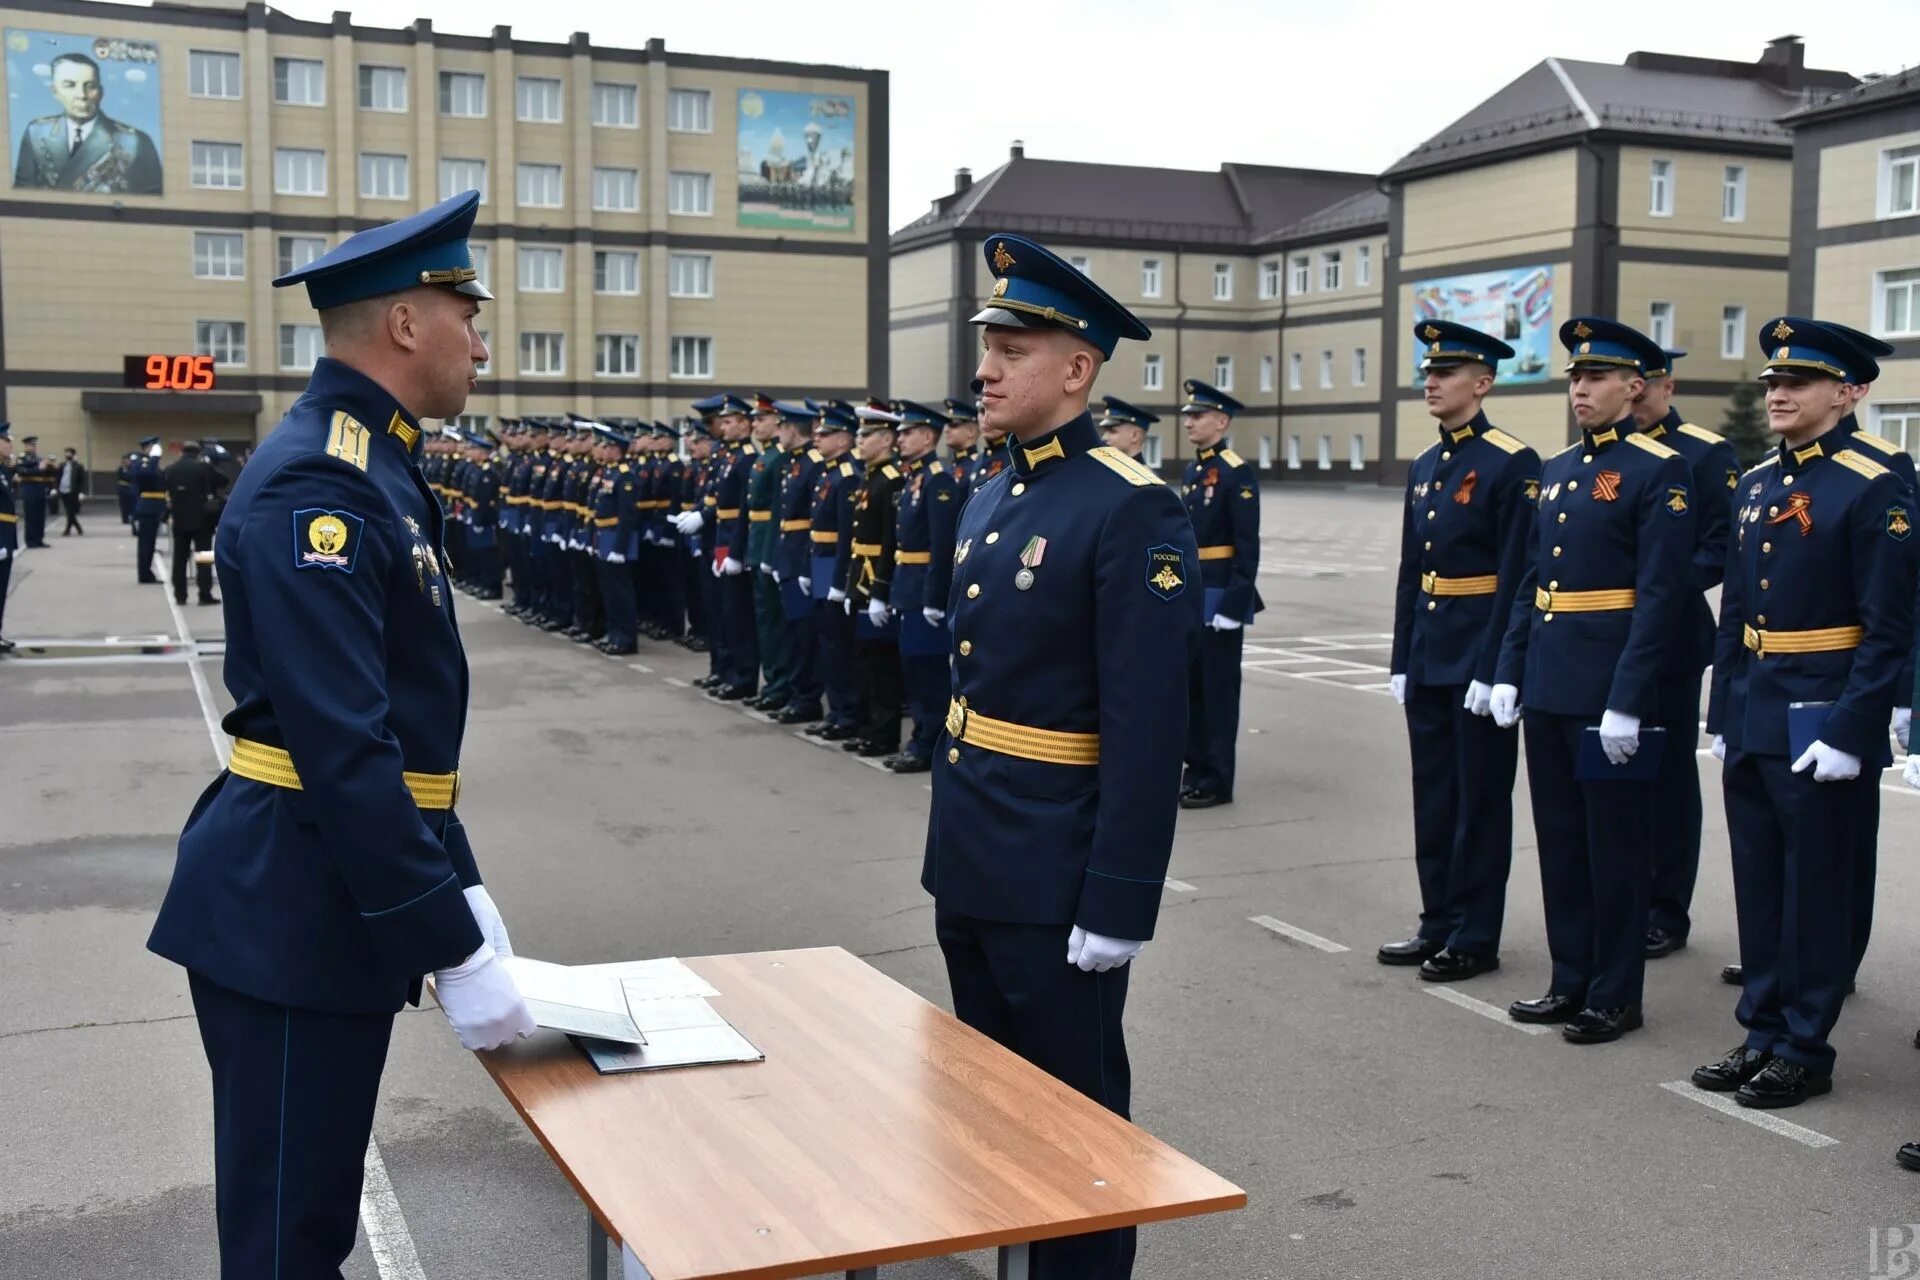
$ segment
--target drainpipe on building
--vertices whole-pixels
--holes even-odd
[[[1182,383],[1181,371],[1183,366],[1183,334],[1187,308],[1181,288],[1182,253],[1177,247],[1173,258],[1175,263],[1174,282],[1176,311],[1175,330],[1175,359],[1173,368],[1176,390]],[[1182,436],[1178,429],[1178,415],[1173,415],[1174,426],[1169,432],[1169,440],[1173,447],[1172,458],[1176,464],[1182,461],[1180,441]],[[1175,474],[1179,474],[1179,467],[1175,466]]]

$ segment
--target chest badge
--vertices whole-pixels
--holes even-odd
[[[1608,502],[1616,501],[1619,496],[1619,488],[1623,477],[1619,472],[1611,470],[1602,470],[1595,475],[1592,496],[1596,500]]]
[[[1147,554],[1146,585],[1151,592],[1163,600],[1172,600],[1184,590],[1184,556],[1179,548],[1171,544],[1162,544],[1149,549]]]
[[[1452,496],[1454,502],[1461,505],[1467,505],[1471,502],[1474,489],[1477,483],[1477,470],[1470,470]]]
[[[969,538],[960,543],[954,554],[954,562],[956,566],[963,564],[969,554],[973,539]]]
[[[402,520],[411,534],[417,538],[421,533],[421,529],[417,521],[411,515],[403,515]]]
[[[1043,537],[1036,535],[1030,539],[1020,553],[1019,560],[1022,567],[1015,576],[1015,587],[1022,591],[1030,590],[1035,582],[1034,570],[1042,563],[1048,541]]]
[[[1803,490],[1791,494],[1786,507],[1777,514],[1767,519],[1767,525],[1778,525],[1791,520],[1798,524],[1801,536],[1809,536],[1813,526],[1810,511],[1812,494]]]

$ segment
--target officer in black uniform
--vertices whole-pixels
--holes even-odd
[[[1144,461],[1142,456],[1146,437],[1153,424],[1160,420],[1158,416],[1111,395],[1101,397],[1104,407],[1098,423],[1105,443],[1119,450],[1135,461]]]
[[[137,454],[129,451],[121,460],[116,472],[116,493],[121,521],[125,525],[131,525],[134,502],[133,477],[138,458]]]
[[[890,603],[898,527],[897,501],[905,480],[894,451],[899,414],[868,404],[855,410],[860,423],[855,447],[866,469],[856,496],[846,608],[854,623],[854,658],[860,710],[859,730],[842,747],[863,757],[890,758],[899,752],[904,698],[897,621]]]
[[[1504,633],[1525,567],[1541,470],[1537,452],[1490,423],[1482,405],[1495,383],[1499,361],[1516,354],[1499,338],[1450,321],[1429,319],[1414,326],[1427,410],[1437,421],[1439,438],[1414,460],[1407,481],[1389,671],[1392,694],[1405,709],[1413,771],[1415,861],[1421,896],[1420,927],[1412,938],[1382,945],[1376,956],[1385,965],[1419,965],[1422,979],[1455,982],[1496,969],[1512,850],[1512,799],[1519,735],[1491,721],[1491,694]]]
[[[160,461],[162,454],[160,436],[144,437],[139,443],[139,458],[134,475],[136,497],[133,518],[136,540],[137,581],[142,584],[155,584],[163,580],[152,571],[160,524],[168,510],[168,497]]]
[[[782,725],[816,724],[823,719],[823,689],[810,576],[812,565],[811,515],[815,491],[827,462],[812,442],[820,411],[804,403],[780,401],[776,405],[780,418],[781,443],[787,454],[774,503],[775,528],[770,540],[770,552],[791,669],[791,696],[773,718]]]

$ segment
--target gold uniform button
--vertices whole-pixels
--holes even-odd
[[[1778,514],[1779,508],[1776,506],[1770,506],[1768,512],[1769,516],[1773,516]]]
[[[1433,545],[1430,540],[1424,543],[1424,549],[1430,551]]]
[[[967,640],[963,640],[959,646],[959,651],[962,656],[969,656],[972,651],[972,646],[971,642]]]
[[[1018,496],[1024,493],[1026,488],[1025,483],[1017,483],[1012,486],[1011,492],[1014,496]]]
[[[950,748],[947,757],[950,764],[958,763],[960,756],[960,751],[956,748]]]
[[[1763,542],[1761,549],[1762,553],[1770,553],[1771,549],[1771,542]]]
[[[1451,451],[1443,451],[1441,457],[1443,461],[1450,460],[1451,456]]]
[[[1564,524],[1567,519],[1567,515],[1564,511],[1557,515],[1557,522]]]
[[[1543,622],[1550,623],[1554,618],[1554,614],[1550,612],[1543,614]]]
[[[1763,577],[1759,582],[1760,589],[1764,591],[1770,589],[1770,581]]]
[[[999,540],[999,535],[997,531],[989,533],[985,540],[986,544],[991,545],[995,543]]]
[[[1429,611],[1433,611],[1437,609],[1437,601],[1429,600],[1426,607]]]
[[[1794,481],[1794,476],[1790,475],[1786,475],[1782,477],[1782,484],[1790,486]]]
[[[1755,620],[1757,625],[1764,626],[1766,623],[1766,619],[1764,615],[1757,615]]]
[[[1559,584],[1557,580],[1550,581],[1548,590],[1555,591],[1559,589]]]
[[[1434,510],[1429,510],[1427,514],[1427,519],[1432,520],[1436,518],[1437,514]]]
[[[1552,549],[1552,556],[1556,557],[1556,558],[1561,556],[1563,552],[1563,548],[1557,546]]]
[[[1594,460],[1592,453],[1583,454],[1582,461],[1584,463],[1590,463]]]
[[[970,585],[966,594],[969,599],[976,598],[980,595],[980,585],[976,583]]]

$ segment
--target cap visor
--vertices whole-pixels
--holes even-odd
[[[1027,315],[1004,308],[989,306],[973,316],[969,323],[1025,329],[1065,329],[1065,326],[1053,323],[1036,316]]]
[[[484,301],[489,300],[494,300],[494,296],[486,287],[476,280],[452,286],[455,292]]]

